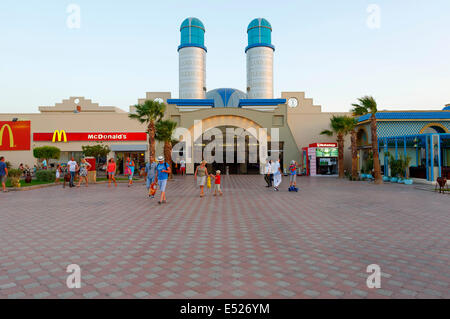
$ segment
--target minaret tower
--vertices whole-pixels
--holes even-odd
[[[263,18],[258,18],[251,21],[247,28],[248,38],[248,45],[245,50],[247,58],[247,93],[249,99],[273,99],[273,53],[275,48],[271,43],[271,36],[272,28],[269,22]]]
[[[204,44],[204,37],[205,29],[203,23],[197,18],[190,17],[183,21],[180,28],[181,38],[180,44],[178,48],[179,58],[179,99],[204,99],[206,91],[206,54],[207,50]]]

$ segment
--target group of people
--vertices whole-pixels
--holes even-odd
[[[273,187],[274,191],[279,191],[279,187],[282,181],[282,172],[280,163],[280,159],[275,161],[267,160],[264,170],[264,178],[267,184],[267,188]],[[292,187],[296,188],[296,180],[298,165],[296,161],[292,160],[289,167],[289,184],[290,182],[289,188],[291,189]]]
[[[70,161],[67,162],[67,167],[57,163],[56,172],[56,178],[55,183],[59,183],[61,176],[63,179],[63,186],[64,188],[67,180],[70,188],[75,187],[80,187],[82,182],[84,181],[87,188],[88,186],[88,172],[92,165],[84,158],[81,159],[80,163],[77,163],[73,156]],[[77,186],[74,182],[77,174],[78,174],[79,178]],[[69,178],[65,176],[71,176]]]
[[[149,192],[149,197],[154,198],[156,194],[150,190],[155,190],[156,186],[160,189],[161,194],[160,195],[160,199],[157,204],[167,203],[166,196],[166,188],[169,175],[172,171],[170,165],[165,161],[163,156],[159,156],[156,161],[151,161],[145,165],[146,185]]]
[[[221,197],[223,194],[221,188],[221,171],[217,170],[215,175],[213,174],[208,174],[208,171],[206,165],[207,163],[204,159],[196,169],[194,175],[194,179],[196,180],[197,184],[200,188],[200,197],[204,197],[204,191],[205,183],[206,183],[208,188],[211,188],[211,179],[215,180],[214,181],[214,196],[217,196],[218,193]]]
[[[154,198],[156,189],[160,189],[160,197],[158,204],[167,203],[166,196],[166,189],[169,176],[172,172],[170,165],[165,161],[163,156],[159,156],[157,160],[148,162],[145,166],[144,173],[146,176],[146,185],[150,199]],[[64,188],[66,181],[69,181],[69,187],[80,187],[82,182],[88,187],[88,171],[92,166],[84,157],[78,164],[73,157],[67,162],[67,166],[57,165],[56,172],[56,182],[58,183],[60,178],[64,177]],[[207,162],[204,160],[196,167],[194,175],[194,179],[197,185],[200,189],[200,197],[205,197],[205,187],[212,189],[212,181],[214,181],[214,196],[222,196],[223,194],[221,187],[221,171],[217,170],[214,174],[209,174],[206,166]],[[282,181],[282,172],[279,158],[277,161],[269,160],[267,161],[264,168],[264,178],[268,188],[273,187],[274,191],[279,191],[279,187]],[[117,186],[116,176],[117,166],[114,158],[110,158],[107,162],[106,169],[108,180],[108,188],[113,182],[116,188]],[[125,175],[128,175],[128,187],[132,186],[135,168],[135,164],[133,160],[128,157],[125,162]],[[298,165],[296,161],[291,161],[289,168],[289,188],[296,188],[296,180]],[[3,155],[0,159],[0,181],[4,192],[7,190],[5,184],[8,173],[8,171]],[[181,176],[186,174],[186,164],[183,159],[180,163]],[[77,186],[74,182],[77,173],[79,177]],[[21,168],[26,169],[21,163]]]

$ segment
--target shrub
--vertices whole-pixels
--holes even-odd
[[[33,154],[35,158],[40,159],[59,159],[60,155],[60,149],[56,147],[52,146],[43,146],[41,147],[37,147],[33,149]]]
[[[49,182],[53,182],[55,179],[55,170],[38,170],[36,173],[36,178],[38,181]]]
[[[21,178],[22,172],[20,169],[14,168],[12,168],[8,170],[8,176],[12,178],[17,177]]]
[[[15,168],[8,170],[8,175],[10,180],[13,187],[20,187],[20,178],[22,174],[22,171],[19,169],[13,169]]]
[[[393,177],[398,177],[401,173],[402,175],[402,160],[400,159],[396,159],[391,155],[390,154],[389,167],[390,165],[391,175]]]

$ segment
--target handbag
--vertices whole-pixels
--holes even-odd
[[[156,184],[154,181],[150,186],[149,191],[149,195],[154,196],[156,192],[157,189]]]

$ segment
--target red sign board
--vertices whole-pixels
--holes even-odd
[[[332,148],[337,147],[337,143],[316,143],[312,144],[309,144],[309,147],[313,147],[326,148]]]
[[[68,132],[67,134],[65,130],[56,130],[51,133],[33,133],[33,141],[43,141],[60,142],[83,141],[147,141],[147,133],[143,132]]]
[[[30,150],[30,140],[31,134],[30,125],[30,121],[0,121],[0,151],[9,151]]]

